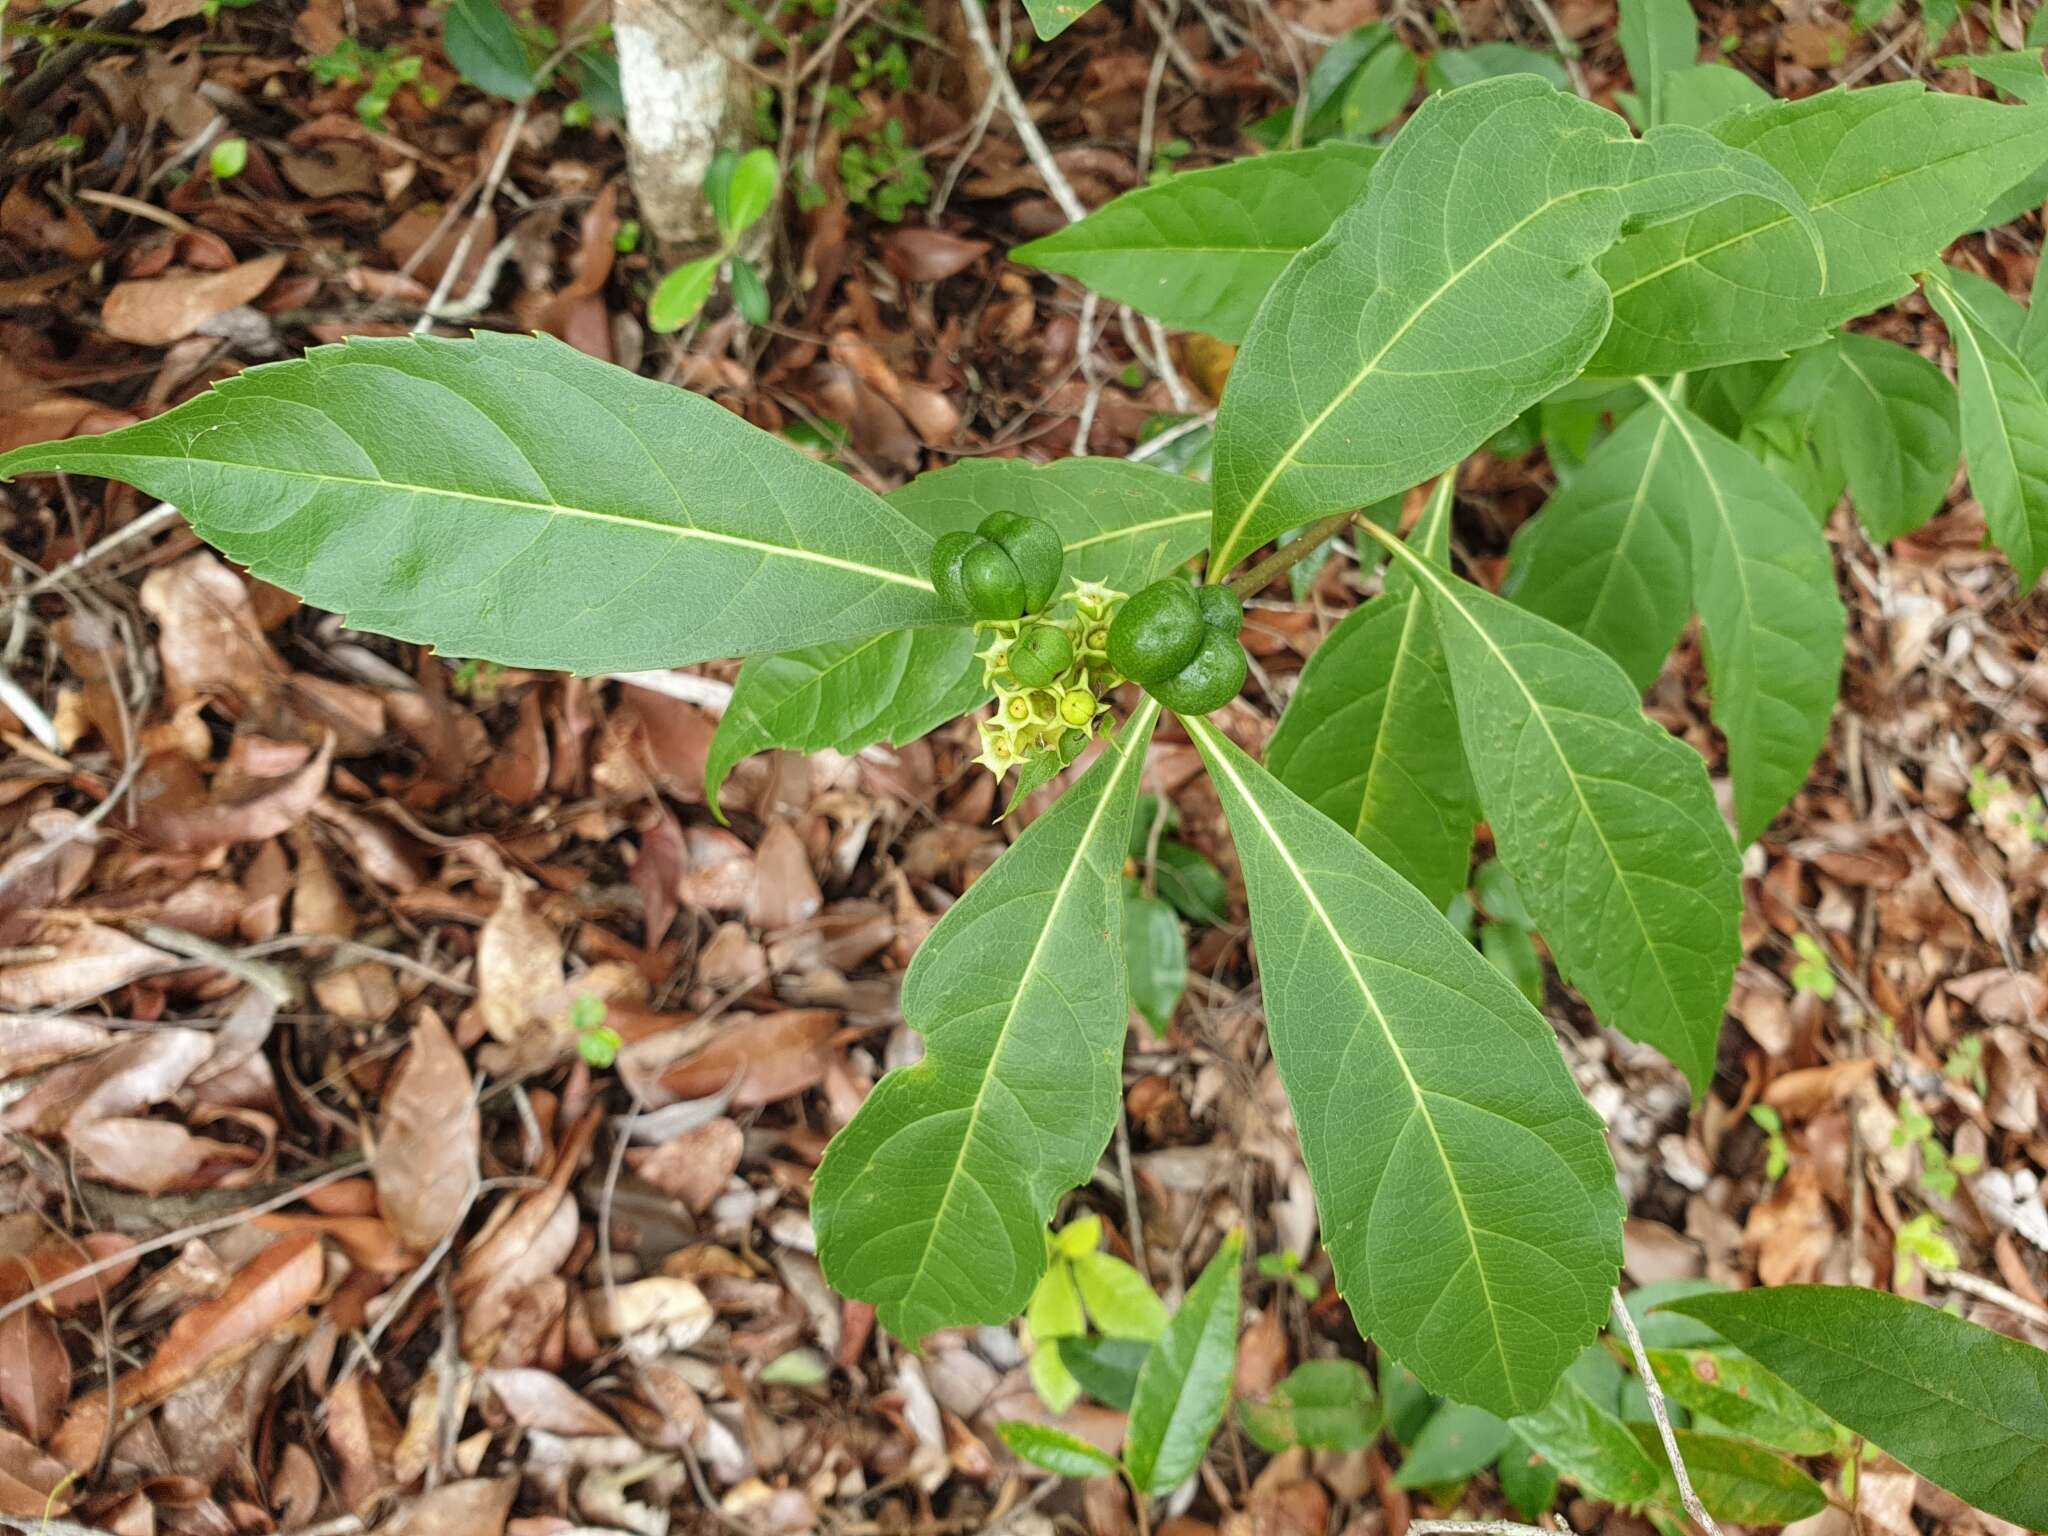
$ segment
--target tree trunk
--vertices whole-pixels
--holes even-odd
[[[614,0],[614,27],[627,115],[632,182],[641,220],[651,234],[663,242],[686,244],[716,239],[716,228],[701,187],[712,156],[720,144],[740,144],[748,116],[749,98],[747,74],[736,60],[744,57],[752,33],[720,0]]]

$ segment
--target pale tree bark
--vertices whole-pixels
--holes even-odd
[[[614,29],[627,115],[632,183],[641,220],[651,234],[666,243],[685,244],[715,239],[716,230],[701,187],[712,156],[719,145],[740,145],[749,115],[749,79],[742,63],[753,34],[721,0],[614,0]]]

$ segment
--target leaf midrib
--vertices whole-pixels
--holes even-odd
[[[1600,630],[1599,621],[1613,586],[1614,573],[1621,563],[1621,555],[1641,513],[1647,504],[1650,489],[1670,424],[1667,420],[1660,423],[1648,451],[1622,527],[1614,541],[1616,558],[1607,562],[1587,618],[1589,629]]]
[[[2024,475],[2020,468],[2004,408],[1990,371],[1987,342],[1998,347],[2021,376],[2032,382],[2031,371],[1956,287],[1932,271],[1925,277],[1939,287],[1952,305],[1968,320],[1969,341],[1976,371],[1993,406],[1997,425],[1996,438],[2011,474],[2015,493],[2020,502],[2018,525],[2027,538],[2027,563],[2031,563],[2033,552],[2033,523],[2025,504]],[[2048,395],[2035,384],[2037,397],[2048,403]],[[1957,348],[1960,368],[1963,348]]]
[[[1416,1111],[1429,1132],[1457,1208],[1495,1343],[1495,1356],[1505,1372],[1509,1356],[1477,1237],[1479,1230],[1472,1219],[1453,1164],[1427,1105],[1425,1092],[1414,1075],[1370,984],[1364,979],[1355,955],[1255,796],[1218,745],[1216,729],[1200,716],[1178,716],[1185,730],[1208,749],[1203,754],[1213,770],[1222,772],[1237,792],[1335,946],[1381,1032],[1411,1094]]]

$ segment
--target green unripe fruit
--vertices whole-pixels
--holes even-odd
[[[1195,658],[1208,628],[1193,588],[1184,580],[1172,576],[1142,589],[1123,603],[1109,629],[1107,652],[1111,666],[1126,678],[1146,686],[1174,675]]]
[[[997,544],[982,539],[966,552],[960,566],[962,584],[967,595],[968,605],[978,619],[1007,620],[1019,618],[1026,610],[1026,583],[1014,560]]]
[[[1248,674],[1247,658],[1237,638],[1218,627],[1207,628],[1192,660],[1167,679],[1146,685],[1148,692],[1162,704],[1179,715],[1205,715],[1225,705],[1241,691]]]
[[[1220,630],[1233,638],[1242,633],[1244,620],[1241,600],[1232,589],[1224,585],[1205,585],[1196,589],[1196,598],[1206,622],[1211,628]]]
[[[1002,548],[1015,564],[1024,582],[1024,612],[1041,612],[1052,597],[1061,577],[1065,551],[1059,534],[1045,521],[1011,512],[989,513],[976,531]]]
[[[1026,687],[1045,688],[1071,667],[1074,657],[1073,645],[1065,631],[1051,624],[1035,624],[1026,629],[1008,653],[1008,667],[1018,683]]]
[[[1078,689],[1065,692],[1059,701],[1058,710],[1059,717],[1068,725],[1077,728],[1085,725],[1096,716],[1099,701],[1090,693]]]
[[[940,601],[952,608],[970,608],[971,602],[963,580],[961,568],[966,556],[979,542],[975,534],[965,532],[954,532],[942,536],[934,544],[930,561],[930,575]]]

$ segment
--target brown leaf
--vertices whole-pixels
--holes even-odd
[[[478,1012],[492,1037],[508,1043],[526,1033],[534,1018],[534,1004],[563,984],[563,953],[560,935],[538,914],[529,909],[523,889],[510,877],[502,880],[499,904],[480,932],[477,954]]]
[[[321,1241],[311,1233],[281,1237],[236,1271],[224,1296],[195,1306],[177,1318],[130,1390],[120,1394],[128,1401],[153,1401],[183,1386],[223,1356],[258,1342],[295,1320],[312,1302],[321,1289],[325,1268]]]
[[[194,1135],[174,1121],[128,1117],[106,1117],[67,1127],[65,1142],[82,1159],[82,1171],[102,1181],[155,1196],[188,1185],[208,1162],[223,1155],[240,1159],[241,1148]]]
[[[757,929],[769,933],[815,917],[822,905],[822,895],[803,841],[787,823],[777,822],[770,826],[760,842],[756,857],[755,885],[746,905],[746,918]]]
[[[89,922],[52,921],[41,926],[37,938],[58,947],[58,954],[46,960],[34,960],[0,970],[0,1009],[25,1011],[57,1005],[74,1006],[88,1002],[172,961],[173,957],[118,930]]]
[[[1986,867],[1963,839],[1947,826],[1926,816],[1914,816],[1912,825],[1928,852],[1936,876],[1950,900],[1968,914],[1984,938],[2003,949],[2009,947],[2012,935],[2012,912],[2009,894],[2003,882]]]
[[[885,262],[904,281],[918,282],[943,280],[965,270],[992,248],[987,240],[970,239],[937,230],[913,227],[894,231],[884,237]]]
[[[223,769],[209,792],[188,760],[181,757],[157,757],[144,769],[140,791],[144,807],[139,826],[147,840],[164,849],[187,852],[204,851],[239,842],[259,841],[283,834],[301,821],[324,790],[335,744],[331,733],[303,768],[279,778],[250,780]]]
[[[377,1529],[377,1536],[503,1536],[519,1479],[513,1475],[494,1479],[479,1478],[449,1483],[424,1495]]]
[[[358,1373],[339,1384],[329,1396],[327,1406],[327,1440],[340,1466],[340,1489],[343,1503],[358,1515],[367,1511],[395,1485],[392,1463],[401,1438],[401,1427],[383,1395],[364,1374]]]
[[[730,1088],[732,1108],[753,1108],[785,1099],[810,1089],[823,1079],[831,1055],[827,1047],[840,1015],[825,1009],[796,1009],[768,1015],[730,1014],[724,1034],[704,1049],[666,1069],[660,1080],[663,1089],[681,1099],[703,1098]]]
[[[158,649],[168,698],[174,705],[195,698],[226,698],[230,703],[250,707],[263,699],[285,678],[285,669],[256,621],[245,580],[212,554],[203,551],[151,574],[141,583],[140,602],[159,627]]]
[[[54,1323],[40,1311],[29,1307],[0,1320],[0,1405],[38,1443],[48,1438],[56,1429],[71,1391],[72,1364]]]
[[[647,1183],[682,1202],[693,1215],[705,1212],[738,1167],[744,1148],[744,1134],[735,1120],[720,1118],[674,1137],[658,1146],[630,1151],[626,1157],[634,1172]]]
[[[120,1037],[111,1047],[89,1059],[70,1063],[50,1071],[0,1117],[0,1124],[47,1138],[97,1119],[130,1114],[168,1100],[210,1056],[213,1041],[202,1031],[164,1027]]]
[[[40,1521],[67,1511],[71,1502],[70,1485],[75,1481],[68,1468],[13,1431],[0,1426],[0,1513],[18,1519]]]
[[[243,263],[224,272],[187,273],[116,283],[102,306],[101,326],[111,337],[143,345],[165,345],[182,339],[222,312],[251,302],[279,275],[287,258],[280,252]]]
[[[420,1253],[430,1250],[448,1233],[467,1207],[479,1175],[480,1123],[466,1060],[437,1015],[423,1008],[413,1030],[411,1047],[386,1094],[372,1168],[381,1211],[404,1245]]]
[[[529,1368],[500,1368],[482,1371],[479,1385],[496,1401],[508,1417],[522,1428],[537,1429],[561,1436],[608,1436],[626,1433],[619,1422],[592,1405],[552,1372]]]

